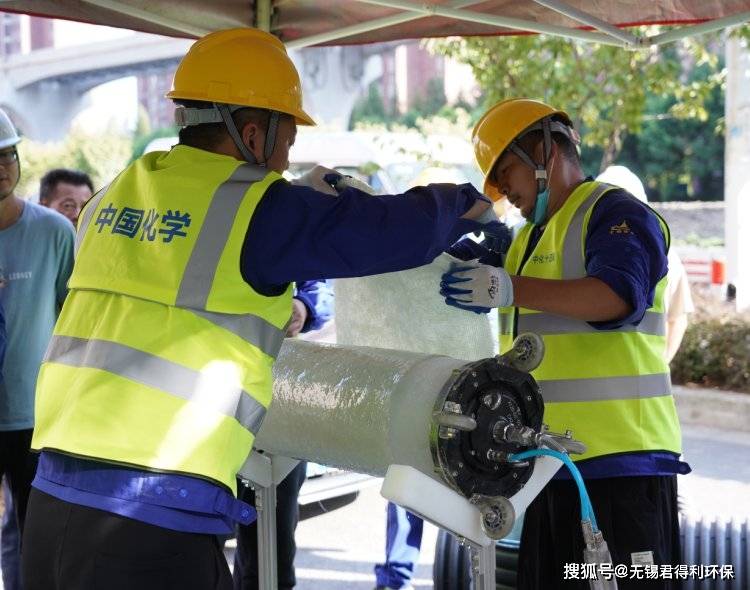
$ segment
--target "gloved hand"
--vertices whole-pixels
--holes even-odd
[[[505,255],[509,249],[513,239],[512,230],[505,224],[496,220],[485,224],[481,229],[485,236],[485,239],[482,243],[493,252]]]
[[[292,300],[292,316],[286,331],[286,337],[294,337],[298,335],[304,327],[308,313],[305,303],[295,297]]]
[[[464,261],[476,259],[480,263],[498,267],[503,266],[505,256],[512,241],[512,231],[503,222],[494,221],[485,224],[477,230],[484,233],[484,238],[479,244],[470,238],[465,238],[457,242],[445,251],[449,254]]]
[[[503,266],[503,255],[489,249],[486,244],[486,240],[481,242],[477,242],[467,236],[452,245],[445,251],[450,255],[462,261],[476,260],[480,263],[495,266]]]
[[[301,186],[305,186],[313,189],[317,191],[336,196],[338,193],[333,186],[325,181],[324,177],[330,174],[340,176],[340,174],[334,170],[318,165],[313,168],[309,171],[298,178],[292,180],[290,184]]]
[[[504,269],[479,263],[475,260],[469,262],[442,275],[440,294],[446,298],[446,304],[461,309],[478,313],[489,313],[493,308],[510,306],[513,302],[513,286],[509,275]]]
[[[495,211],[493,206],[488,207],[476,220],[479,223],[483,224],[487,224],[493,222],[498,222],[498,217]]]
[[[336,191],[339,192],[351,187],[371,195],[377,194],[376,190],[366,183],[350,175],[343,175],[339,173],[334,173],[332,174],[327,174],[324,178],[325,182],[333,186]]]

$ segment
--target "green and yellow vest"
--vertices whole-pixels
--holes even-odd
[[[220,483],[236,493],[236,476],[247,457],[272,396],[272,367],[291,315],[291,284],[281,296],[267,297],[255,292],[240,275],[240,255],[251,217],[267,188],[281,176],[228,157],[178,145],[169,152],[149,153],[132,164],[90,202],[82,215],[76,243],[76,260],[66,299],[39,375],[36,396],[36,425],[32,443],[34,449],[53,449],[74,455],[152,470],[189,474]]]
[[[579,460],[617,453],[659,450],[681,453],[681,433],[672,395],[669,368],[664,358],[666,344],[664,299],[666,280],[664,276],[657,285],[653,303],[638,326],[629,325],[609,330],[597,330],[584,321],[518,307],[500,309],[500,348],[503,353],[510,349],[515,335],[531,331],[541,336],[545,345],[544,360],[532,374],[539,384],[545,404],[545,421],[552,431],[572,430],[573,436],[587,444],[587,453],[571,457]],[[576,279],[585,277],[585,247],[588,224],[595,204],[615,187],[597,182],[585,182],[577,188],[549,221],[539,241],[521,267],[533,226],[527,223],[513,241],[506,259],[506,268],[509,274],[546,279]],[[658,218],[668,245],[670,232],[663,220]],[[630,231],[626,224],[612,228],[612,231]]]

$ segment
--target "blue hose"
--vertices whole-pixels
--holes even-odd
[[[592,527],[595,532],[599,530],[592,506],[582,477],[578,469],[568,455],[564,453],[548,449],[534,449],[511,455],[507,458],[511,461],[521,461],[535,456],[544,455],[551,456],[560,460],[566,465],[578,487],[581,506],[581,520],[591,520]]]

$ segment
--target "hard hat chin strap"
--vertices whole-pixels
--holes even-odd
[[[225,125],[233,141],[243,157],[249,163],[264,167],[274,153],[280,118],[280,112],[270,110],[263,151],[263,162],[258,162],[257,159],[243,142],[234,120],[231,115],[228,105],[221,103],[214,103],[215,108],[218,110]]]
[[[246,162],[264,167],[274,153],[280,119],[280,113],[276,111],[270,111],[268,126],[266,132],[263,153],[264,161],[259,163],[255,156],[243,142],[240,133],[232,116],[234,112],[246,107],[239,105],[231,105],[224,103],[213,103],[213,108],[200,109],[181,106],[175,109],[175,122],[182,127],[194,125],[223,122],[233,142]]]
[[[541,194],[547,189],[548,181],[547,167],[552,148],[552,131],[560,132],[572,139],[569,127],[557,121],[553,121],[548,118],[545,118],[525,130],[521,137],[532,131],[542,130],[543,134],[543,160],[541,164],[535,162],[531,157],[520,145],[517,139],[514,139],[509,146],[510,150],[515,154],[526,164],[534,169],[537,186],[537,194]]]
[[[219,113],[235,145],[240,152],[245,161],[251,164],[264,165],[259,163],[254,155],[244,143],[238,130],[234,120],[231,115],[230,109],[228,105],[223,103],[214,103],[214,106]]]
[[[531,157],[520,145],[516,139],[510,145],[510,150],[520,158],[524,163],[533,168],[537,185],[537,196],[533,212],[532,222],[537,225],[541,225],[546,220],[549,201],[549,175],[547,171],[552,149],[552,131],[560,132],[570,139],[577,146],[580,140],[574,130],[561,122],[552,120],[548,116],[525,130],[521,137],[532,131],[542,130],[543,136],[543,160],[541,164],[535,162]]]
[[[264,151],[264,158],[266,162],[270,159],[273,154],[275,147],[280,117],[280,113],[277,111],[270,111],[270,115],[265,138]]]

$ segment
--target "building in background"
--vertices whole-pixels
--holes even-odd
[[[170,89],[176,64],[191,42],[124,30],[10,13],[0,13],[0,103],[29,138],[42,141],[59,140],[66,136],[71,125],[80,125],[90,133],[113,129],[133,130],[139,113],[145,113],[151,130],[172,126],[174,107],[164,96]],[[376,87],[385,117],[397,117],[411,110],[435,112],[426,105],[441,107],[472,96],[475,85],[471,76],[455,76],[460,66],[428,52],[418,41],[357,46],[316,47],[291,51],[301,75],[306,104],[317,120],[330,129],[347,129],[355,102]]]
[[[9,13],[0,13],[0,58],[5,59],[14,55],[21,53],[22,48],[21,33],[21,15]]]
[[[151,128],[156,129],[168,127],[174,125],[174,105],[171,100],[165,99],[165,94],[171,90],[172,82],[176,67],[166,67],[161,70],[137,75],[137,97],[138,103],[144,110],[147,115]]]

